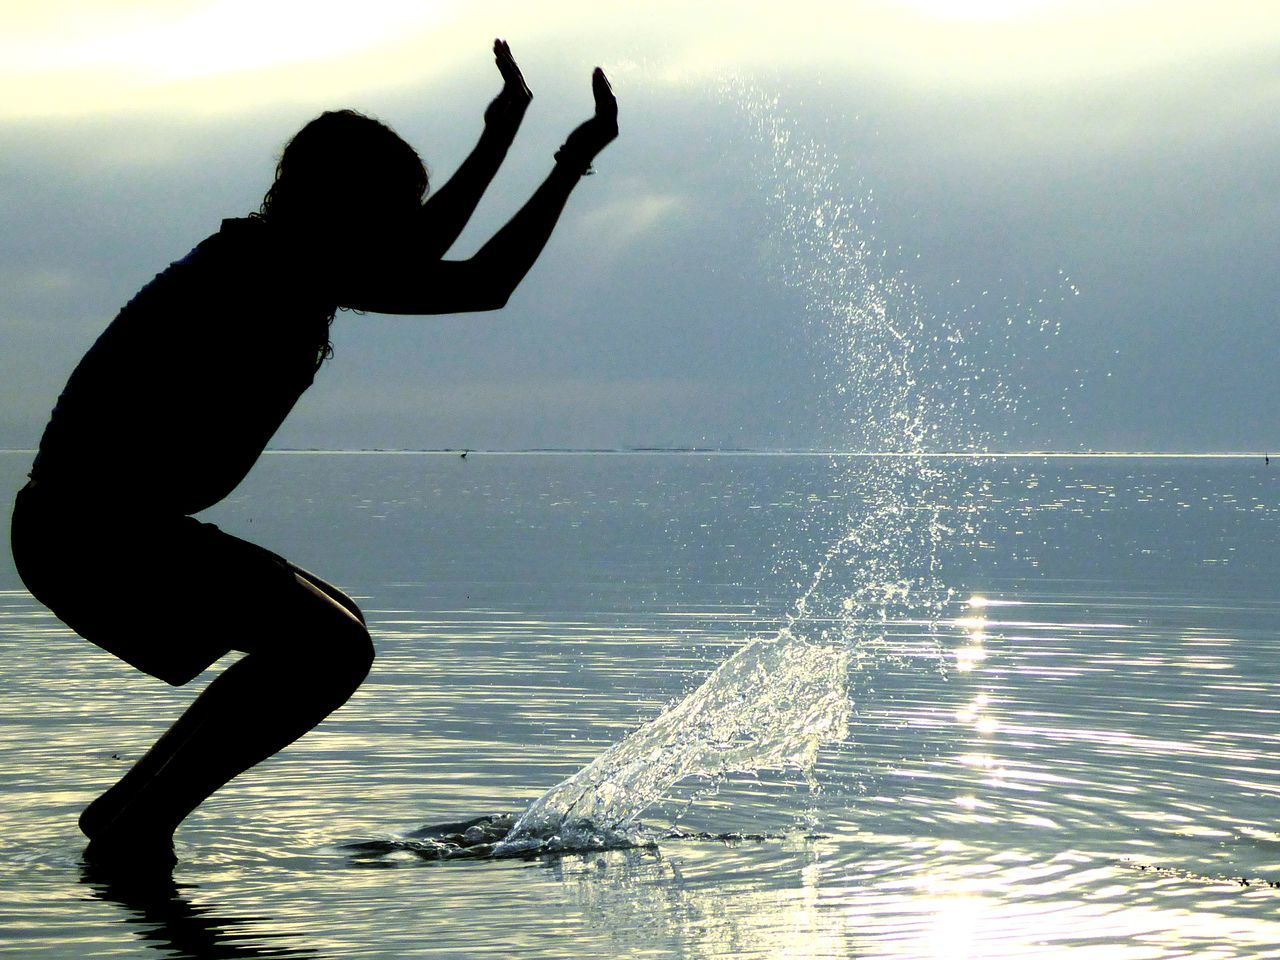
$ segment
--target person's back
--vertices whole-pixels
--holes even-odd
[[[220,230],[154,279],[128,303],[81,360],[60,397],[43,436],[30,476],[42,487],[57,488],[89,502],[106,500],[129,510],[193,514],[219,501],[237,486],[312,380],[325,353],[333,309],[298,250],[262,219],[225,220]]]

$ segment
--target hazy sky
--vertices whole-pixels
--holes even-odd
[[[1280,450],[1280,377],[1273,376],[1273,330],[1280,293],[1280,14],[1270,2],[897,0],[830,3],[471,3],[232,0],[51,0],[0,7],[0,338],[0,446],[32,447],[73,364],[126,299],[228,218],[256,208],[284,140],[319,110],[347,105],[381,117],[417,146],[439,184],[470,148],[498,82],[488,49],[494,36],[508,38],[536,97],[506,166],[452,256],[467,256],[518,207],[543,176],[563,135],[590,111],[589,70],[603,64],[620,99],[622,135],[578,189],[544,256],[503,313],[441,318],[338,314],[334,356],[274,441],[284,447],[467,447],[714,445],[829,447],[865,442],[859,422],[880,415],[869,391],[960,394],[963,371],[984,370],[1021,398],[1013,415],[975,393],[940,445],[992,434],[1003,449]],[[881,315],[902,344],[904,365],[886,371],[877,362]],[[864,312],[837,337],[824,318],[848,302]],[[823,246],[859,243],[858,271]]]

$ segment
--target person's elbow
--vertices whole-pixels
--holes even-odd
[[[514,285],[500,285],[494,284],[486,287],[478,298],[478,304],[475,309],[480,312],[491,312],[505,308],[514,290]]]
[[[496,263],[486,258],[477,257],[469,261],[470,275],[466,284],[467,298],[471,301],[470,310],[483,312],[500,310],[504,308],[523,278],[523,273],[508,268],[508,265],[500,262]]]

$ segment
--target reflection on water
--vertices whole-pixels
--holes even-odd
[[[241,932],[262,919],[245,917],[235,918],[218,914],[215,909],[200,904],[193,899],[196,889],[193,885],[175,883],[171,877],[127,877],[98,875],[91,866],[82,871],[82,880],[94,898],[118,905],[139,939],[171,955],[232,960],[243,958],[315,958],[321,955],[314,950],[293,948],[260,930],[253,931],[247,939]]]
[[[22,957],[254,956],[399,957],[533,956],[798,957],[1276,956],[1280,802],[1276,523],[1269,473],[1247,461],[1026,460],[938,462],[960,485],[986,484],[992,504],[985,541],[936,557],[959,594],[934,619],[908,609],[864,626],[884,653],[850,671],[854,696],[845,740],[818,753],[816,793],[795,769],[729,776],[710,793],[696,783],[652,806],[643,819],[694,834],[761,834],[767,839],[662,839],[656,848],[527,861],[389,862],[400,869],[359,869],[347,844],[401,838],[418,826],[520,809],[702,684],[746,637],[775,634],[793,609],[795,570],[775,570],[771,545],[841,481],[821,457],[296,457],[270,456],[214,519],[328,574],[363,598],[381,655],[368,685],[320,729],[213,800],[180,832],[175,894],[151,906],[82,883],[75,813],[161,731],[192,693],[149,681],[71,637],[19,589],[10,566],[0,567],[0,724],[8,762],[0,772],[0,949]],[[0,455],[10,490],[27,458]]]

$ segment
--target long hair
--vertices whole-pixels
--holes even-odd
[[[271,224],[302,231],[327,227],[339,232],[377,229],[380,218],[396,216],[421,205],[429,187],[427,169],[414,149],[385,124],[355,111],[347,109],[326,112],[307,123],[286,145],[276,167],[274,182],[265,195],[257,216]],[[327,334],[337,308],[329,309],[323,344],[318,348],[317,367],[334,352]]]
[[[415,150],[384,123],[352,110],[327,111],[305,125],[287,144],[276,167],[275,181],[264,197],[260,213],[264,219],[280,221],[299,220],[313,223],[357,212],[356,204],[421,204],[429,186],[427,170]]]

